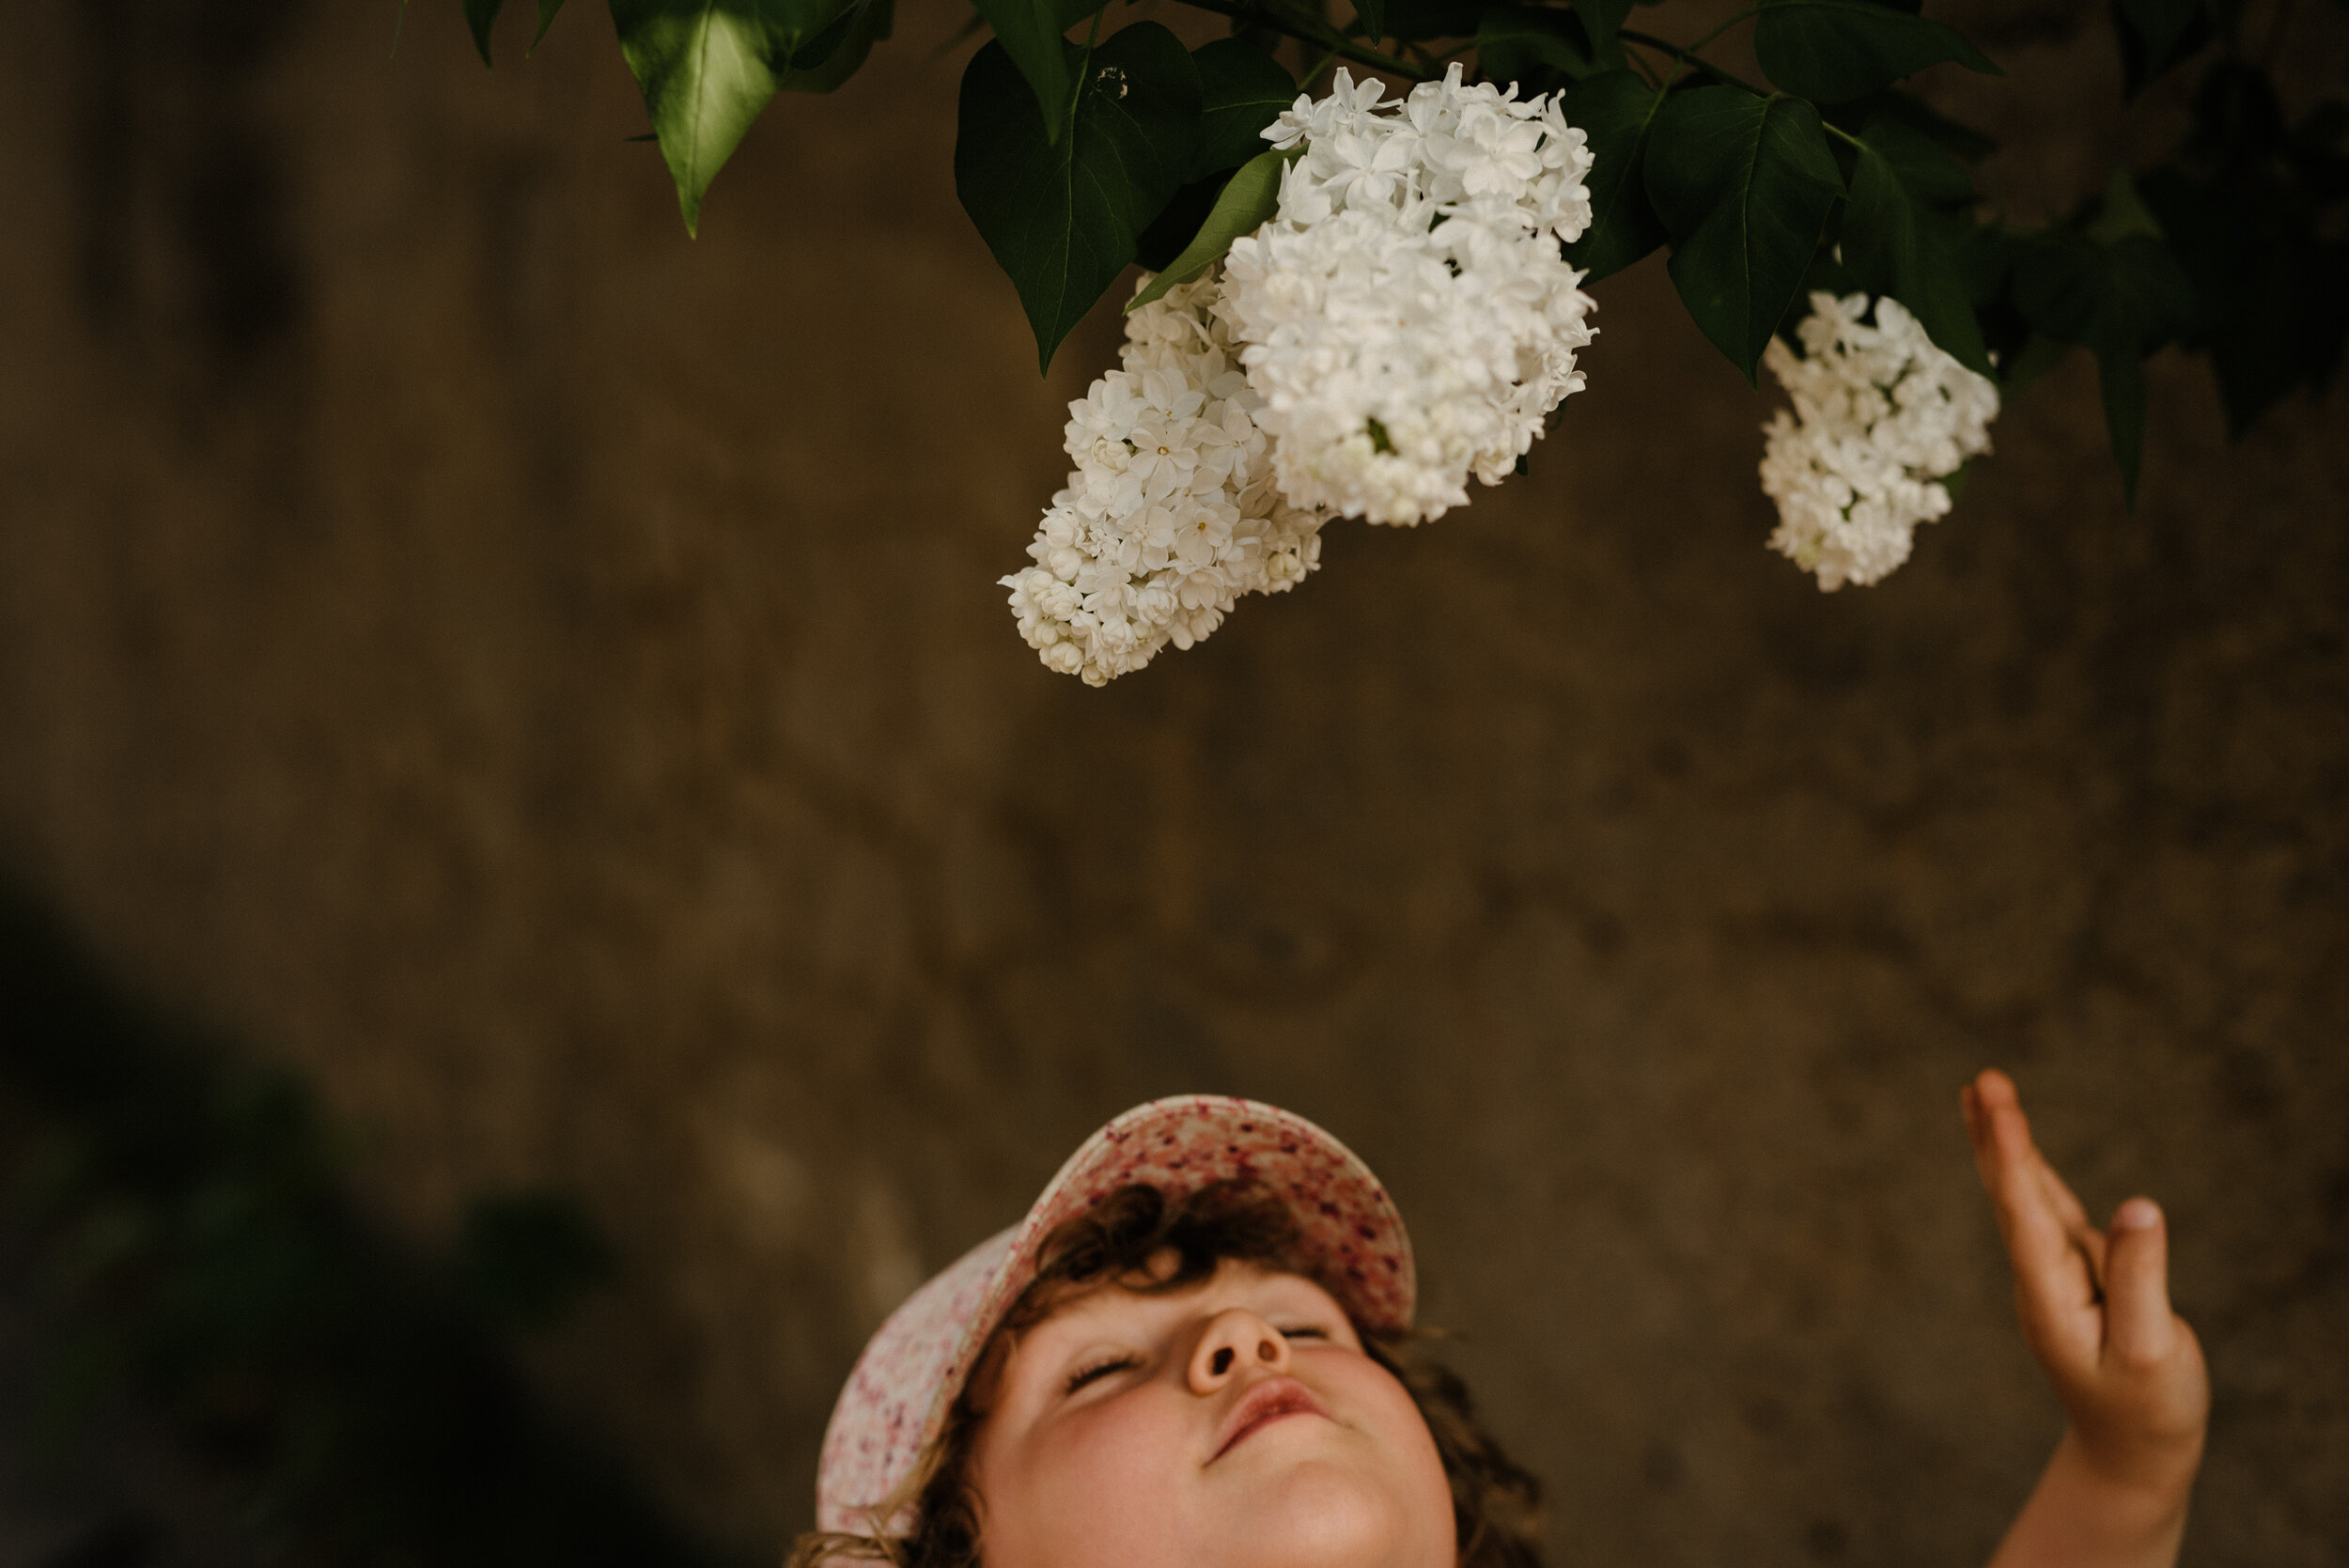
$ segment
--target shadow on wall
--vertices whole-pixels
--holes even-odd
[[[11,1188],[0,1259],[0,1559],[49,1568],[123,1568],[268,1559],[304,1564],[405,1563],[715,1568],[724,1560],[661,1514],[630,1478],[533,1399],[514,1354],[517,1337],[554,1327],[613,1267],[608,1249],[580,1209],[558,1194],[524,1193],[478,1200],[446,1255],[421,1257],[365,1215],[344,1186],[333,1140],[298,1081],[240,1064],[236,1053],[126,996],[51,914],[19,894],[0,890],[0,1141]]]

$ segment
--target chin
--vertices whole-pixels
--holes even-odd
[[[1430,1499],[1413,1499],[1413,1488],[1392,1478],[1371,1478],[1341,1465],[1310,1461],[1284,1467],[1252,1500],[1229,1551],[1216,1555],[1225,1568],[1455,1568],[1454,1526],[1448,1491],[1440,1498],[1440,1517],[1424,1517]]]

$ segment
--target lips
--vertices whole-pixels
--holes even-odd
[[[1270,1378],[1253,1386],[1236,1405],[1224,1423],[1221,1442],[1209,1463],[1221,1458],[1252,1435],[1277,1421],[1295,1415],[1315,1415],[1328,1419],[1328,1412],[1302,1383],[1290,1376]]]

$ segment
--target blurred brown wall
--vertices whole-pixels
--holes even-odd
[[[926,3],[837,100],[781,102],[722,178],[688,242],[600,8],[579,0],[527,64],[520,15],[485,74],[444,0],[357,5],[254,0],[35,0],[0,43],[0,858],[144,983],[312,1075],[360,1138],[362,1178],[403,1225],[432,1234],[469,1190],[528,1180],[575,1188],[614,1230],[629,1276],[541,1367],[700,1521],[763,1548],[804,1522],[820,1425],[861,1339],[908,1287],[1017,1212],[1083,1132],[1136,1099],[1192,1088],[1267,1096],[1327,1122],[1391,1180],[1415,1227],[1430,1298],[1498,1426],[1551,1485],[1560,1563],[1961,1563],[1983,1558],[2060,1427],[2010,1321],[2007,1278],[1957,1130],[1955,1086],[1985,1062],[2016,1069],[2052,1150],[2099,1210],[2143,1188],[2172,1209],[2179,1296],[2213,1348],[2220,1399],[2190,1561],[2313,1566],[2349,1554],[2349,653],[2343,401],[2290,407],[2232,448],[2199,365],[2158,363],[2143,506],[2123,517],[2083,364],[2011,409],[1959,508],[1885,586],[1826,596],[1764,548],[1757,400],[1691,329],[1656,263],[1604,285],[1589,383],[1524,478],[1414,534],[1333,526],[1320,576],[1103,691],[1046,674],[1016,637],[1000,592],[1060,471],[1061,407],[1114,351],[1115,321],[1097,316],[1038,383],[1024,322],[951,193],[955,15]],[[2074,194],[2145,129],[2114,114],[2108,35],[2086,8],[1974,7],[2012,80],[1937,85],[2015,142],[1995,176],[2024,207]],[[2341,26],[2310,9],[2297,54],[2338,65]]]

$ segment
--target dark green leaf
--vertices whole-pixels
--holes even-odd
[[[2169,341],[2195,330],[2198,300],[2165,241],[2158,236],[2133,231],[2107,244],[2082,235],[2046,235],[2021,248],[2012,272],[2014,299],[2035,333],[2056,341],[2087,345],[2095,355],[2112,449],[2133,507],[2141,449],[2143,409],[2142,360]]]
[[[2098,367],[2099,390],[2112,452],[2122,474],[2126,507],[2133,512],[2140,475],[2146,403],[2142,354],[2117,343],[2100,343],[2092,346]]]
[[[531,44],[534,50],[543,39],[563,6],[565,0],[538,0],[537,26]]]
[[[2161,221],[2201,308],[2196,336],[2208,349],[2232,433],[2240,436],[2273,406],[2297,389],[2320,395],[2336,375],[2349,339],[2349,294],[2341,284],[2349,273],[2349,245],[2323,237],[2304,194],[2268,171],[2241,171],[2195,179],[2172,169],[2148,178],[2142,194]]]
[[[1823,244],[1814,253],[1812,260],[1780,319],[1774,335],[1798,342],[1800,323],[1812,313],[1811,295],[1824,291],[1840,299],[1865,289],[1838,258],[1834,245]]]
[[[1171,287],[1193,280],[1223,257],[1236,239],[1251,234],[1276,214],[1283,171],[1298,153],[1268,150],[1256,156],[1231,176],[1192,241],[1124,307],[1128,314],[1163,296]]]
[[[1628,70],[1595,74],[1567,90],[1562,102],[1569,124],[1585,131],[1594,164],[1587,181],[1594,215],[1589,229],[1563,253],[1572,265],[1588,270],[1591,281],[1606,277],[1636,262],[1664,241],[1665,232],[1649,201],[1642,169],[1646,144],[1665,96]]]
[[[778,81],[782,90],[803,93],[831,93],[846,83],[865,62],[873,43],[888,39],[893,28],[894,0],[859,0],[856,6],[793,56],[791,67]]]
[[[1931,138],[1946,150],[1968,163],[1980,163],[1999,149],[1996,139],[1941,115],[1909,92],[1891,88],[1821,111],[1829,123],[1854,131],[1875,119],[1892,118]]]
[[[1376,42],[1387,37],[1385,17],[1386,0],[1355,0],[1356,24],[1363,36]]]
[[[1764,0],[1753,37],[1756,55],[1768,79],[1789,93],[1822,103],[1843,102],[1883,89],[1904,76],[1950,60],[1982,73],[2004,73],[1955,29],[1869,0]]]
[[[1067,119],[1071,87],[1065,35],[1073,23],[1100,10],[1107,0],[972,0],[973,6],[1009,54],[1033,90],[1049,143],[1056,145]]]
[[[1917,317],[1936,344],[1982,375],[1995,375],[1968,290],[1962,256],[1969,223],[1951,210],[1972,200],[1972,183],[1963,165],[1926,136],[1890,117],[1872,122],[1861,132],[1840,240],[1843,261],[1869,292],[1893,297]]]
[[[2001,364],[2000,384],[2002,396],[2010,399],[2023,388],[2055,367],[2074,346],[2034,333],[2026,338],[2015,352]]]
[[[1182,186],[1137,238],[1135,261],[1144,272],[1160,272],[1188,246],[1208,216],[1234,170],[1225,169]]]
[[[1208,43],[1191,54],[1201,83],[1202,109],[1199,146],[1187,178],[1196,180],[1243,163],[1267,149],[1261,132],[1293,103],[1299,93],[1298,85],[1279,62],[1240,39],[1224,39]]]
[[[1580,23],[1572,13],[1511,4],[1487,6],[1480,18],[1475,35],[1479,70],[1486,79],[1499,85],[1518,84],[1527,94],[1547,89],[1557,78],[1578,83],[1605,68]],[[1620,45],[1610,51],[1617,68],[1622,67]]]
[[[2103,259],[2096,246],[2074,236],[2038,236],[2019,247],[2013,263],[2011,288],[2014,303],[2032,332],[2066,344],[2086,344],[2093,334],[2104,290]]]
[[[2094,331],[2094,339],[2145,356],[2194,330],[2199,313],[2197,297],[2167,243],[2158,238],[2135,235],[2105,248],[2107,296]]]
[[[611,0],[622,51],[640,86],[690,233],[697,230],[700,206],[709,184],[779,86],[794,54],[839,18],[851,0]]]
[[[2238,161],[2282,148],[2286,139],[2285,117],[2272,81],[2262,67],[2247,61],[2221,58],[2207,70],[2194,92],[2195,137],[2200,146]]]
[[[491,29],[503,7],[503,0],[463,0],[463,12],[485,66],[491,66]]]
[[[2165,241],[2151,235],[2131,235],[2108,245],[2074,236],[2046,236],[2025,247],[2015,261],[2013,283],[2015,300],[2034,331],[2063,342],[2127,348],[2141,356],[2197,329],[2199,299]]]
[[[2112,11],[2124,68],[2124,100],[2133,100],[2147,84],[2200,51],[2215,36],[2204,0],[2112,0]]]
[[[2087,238],[2100,244],[2109,245],[2137,235],[2163,239],[2162,228],[2141,198],[2136,185],[2124,167],[2115,167],[2111,172],[2098,210],[2084,231]]]
[[[1690,316],[1751,382],[1758,361],[1810,265],[1842,182],[1815,109],[1797,99],[1760,96],[1724,85],[1672,94],[1657,116],[1644,163],[1647,194],[1674,241],[1670,272]]]
[[[1201,102],[1198,71],[1178,39],[1161,24],[1143,23],[1128,26],[1092,52],[1069,44],[1066,67],[1076,87],[1067,134],[1048,142],[1024,79],[999,39],[977,52],[962,80],[955,160],[956,183],[964,207],[1018,291],[1035,334],[1043,368],[1066,334],[1134,258],[1139,236],[1180,187],[1197,147]]]
[[[1403,41],[1421,41],[1442,39],[1464,39],[1475,35],[1485,0],[1385,0],[1384,22],[1387,37]]]
[[[1631,9],[1632,0],[1575,0],[1574,8],[1595,48],[1603,51],[1614,44],[1616,33]]]

